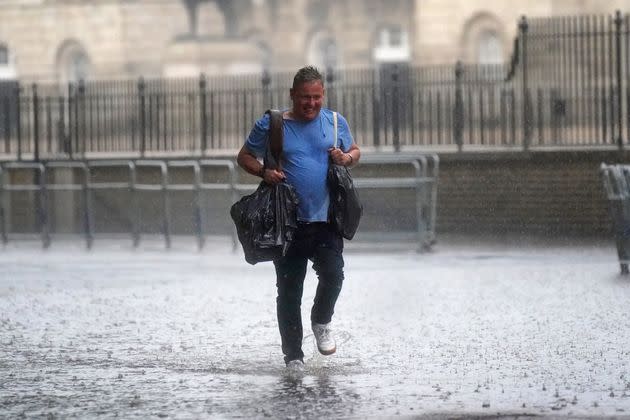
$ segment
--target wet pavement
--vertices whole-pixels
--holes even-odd
[[[533,415],[551,417],[627,417],[630,413],[630,278],[620,277],[613,244],[580,243],[576,245],[520,244],[487,242],[473,246],[470,239],[441,240],[432,253],[419,255],[403,247],[349,247],[346,256],[346,279],[333,323],[339,351],[329,358],[316,353],[311,334],[305,337],[306,373],[299,377],[287,374],[283,365],[276,322],[274,273],[272,264],[249,265],[227,245],[217,242],[198,253],[191,238],[179,238],[168,252],[160,242],[144,243],[137,251],[124,241],[97,241],[91,253],[84,250],[80,241],[57,243],[44,252],[36,242],[12,242],[0,252],[0,417],[92,418],[97,416],[128,418],[349,418],[506,416]],[[317,281],[310,268],[303,301],[304,320],[308,316]]]

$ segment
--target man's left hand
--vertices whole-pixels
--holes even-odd
[[[329,151],[332,160],[335,164],[344,166],[348,166],[352,163],[353,159],[352,158],[348,153],[344,153],[340,148],[330,148]]]

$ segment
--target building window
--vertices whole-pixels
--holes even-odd
[[[408,33],[401,27],[397,25],[391,25],[382,28],[377,32],[376,43],[374,50],[374,59],[378,62],[406,62],[410,60],[410,51]]]
[[[8,66],[9,62],[9,51],[7,46],[3,44],[0,43],[0,66]]]
[[[68,71],[69,79],[72,81],[84,80],[88,78],[89,61],[87,57],[83,52],[78,51],[73,53],[69,59],[68,64]]]
[[[399,48],[399,47],[403,46],[404,42],[403,37],[404,37],[402,29],[398,25],[393,27],[387,28],[381,30],[380,44],[383,46],[395,47]]]
[[[336,42],[332,39],[328,38],[321,41],[318,46],[319,54],[323,63],[325,68],[335,68],[337,65],[337,47]]]
[[[477,47],[477,62],[481,64],[500,64],[504,62],[503,51],[501,40],[498,34],[494,31],[489,31],[489,30],[481,33],[478,38]]]
[[[494,14],[487,12],[480,12],[473,16],[464,24],[461,36],[461,46],[460,59],[466,63],[488,65],[494,65],[505,63],[506,39],[506,32],[503,23]]]
[[[321,69],[331,68],[335,68],[339,67],[339,53],[337,43],[334,38],[321,33],[313,37],[309,50],[308,59],[309,64],[315,65]]]
[[[0,81],[5,80],[15,79],[17,76],[15,66],[15,59],[10,52],[8,46],[4,43],[0,42]]]
[[[66,41],[60,48],[57,57],[57,66],[60,83],[76,82],[88,79],[90,75],[90,61],[88,55],[80,44],[75,41]]]

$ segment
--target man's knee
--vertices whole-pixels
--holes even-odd
[[[300,305],[302,297],[302,288],[278,288],[277,301],[279,304],[283,304]]]
[[[318,255],[313,266],[317,274],[320,281],[334,287],[340,287],[344,279],[344,273],[343,269],[344,265],[344,261],[341,252],[328,248],[323,248],[318,251]]]

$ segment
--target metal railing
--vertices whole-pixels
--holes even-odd
[[[35,192],[35,199],[18,209],[23,212],[31,205],[35,213],[35,230],[41,237],[43,247],[48,248],[51,243],[50,223],[52,210],[49,199],[49,192],[58,191],[81,191],[83,197],[81,205],[74,204],[63,210],[72,212],[78,205],[83,216],[82,233],[86,239],[86,245],[89,250],[93,246],[95,234],[94,226],[93,193],[102,190],[128,191],[132,197],[128,204],[130,217],[130,231],[134,248],[140,244],[142,215],[139,201],[142,194],[148,191],[159,192],[161,196],[161,229],[167,249],[171,246],[171,212],[170,193],[177,191],[194,191],[193,219],[195,223],[195,233],[199,250],[204,247],[203,222],[199,192],[203,190],[224,189],[228,191],[235,191],[236,179],[234,163],[226,160],[174,161],[141,160],[139,161],[96,161],[92,162],[60,161],[46,163],[14,162],[0,164],[0,171],[3,180],[0,185],[2,234],[3,243],[7,243],[13,231],[8,215],[13,212],[8,203],[12,192]],[[230,181],[226,183],[201,183],[201,169],[216,166],[226,167],[230,174]],[[124,181],[97,181],[93,179],[95,170],[107,169],[118,172],[121,168],[128,168]],[[193,174],[191,184],[169,182],[169,168],[192,168]],[[79,169],[82,175],[80,181],[60,182],[47,175],[56,169],[68,170]],[[159,171],[158,182],[138,181],[138,172],[143,169],[155,168]],[[14,182],[12,175],[16,171],[28,172],[19,180]]]
[[[626,275],[630,273],[629,267],[630,263],[630,166],[618,164],[616,165],[607,165],[603,162],[600,167],[604,190],[609,202],[609,213],[612,220],[613,231],[621,270],[621,274]]]
[[[82,222],[78,232],[85,236],[87,249],[91,249],[96,238],[94,201],[96,192],[111,190],[120,196],[123,191],[131,195],[129,200],[123,200],[129,220],[128,228],[122,233],[130,233],[133,246],[138,248],[142,235],[142,222],[151,217],[158,223],[167,249],[172,246],[173,223],[177,218],[172,214],[173,194],[180,192],[192,192],[192,203],[190,207],[193,223],[193,232],[199,250],[204,247],[207,234],[203,227],[209,220],[207,213],[209,201],[201,198],[202,192],[217,191],[224,193],[222,206],[228,208],[240,195],[255,191],[256,184],[241,183],[233,161],[225,160],[200,159],[196,160],[158,160],[60,161],[44,163],[16,162],[0,164],[0,211],[3,243],[7,243],[18,230],[33,231],[40,236],[44,249],[52,245],[51,222],[55,210],[82,214]],[[375,176],[355,175],[355,181],[360,193],[370,190],[393,189],[409,191],[413,200],[415,233],[414,238],[418,251],[428,250],[435,241],[436,208],[439,159],[436,155],[420,155],[410,157],[365,155],[361,163],[362,170],[369,172],[384,165],[399,165],[413,168],[410,176],[387,175]],[[70,199],[62,201],[64,208],[54,209],[48,194],[55,191],[80,192],[82,198],[76,203]],[[35,228],[15,225],[9,216],[18,210],[22,213],[31,209],[35,215]],[[19,209],[13,208],[10,195],[15,192],[35,193],[34,199],[20,205]],[[392,211],[366,203],[366,207],[386,218],[397,217]],[[219,179],[205,179],[204,175],[214,168],[219,168],[227,171],[227,175]],[[140,206],[146,193],[158,193],[160,198],[156,201],[149,201],[148,207]],[[229,220],[233,250],[238,248],[237,231]],[[70,179],[48,176],[61,169],[71,174]],[[155,210],[150,214],[142,214],[148,209]],[[359,229],[359,241],[362,232],[370,229]]]
[[[91,249],[93,242],[93,232],[91,202],[91,195],[89,187],[90,172],[86,162],[74,161],[72,162],[49,162],[44,166],[47,177],[57,169],[68,170],[78,169],[81,174],[79,182],[60,183],[56,182],[49,182],[47,178],[42,182],[40,182],[41,189],[45,192],[47,198],[42,208],[43,218],[45,224],[48,228],[48,237],[44,245],[46,248],[50,243],[50,239],[49,235],[50,229],[50,220],[48,202],[49,192],[60,191],[71,192],[76,191],[80,191],[82,195],[81,213],[83,221],[83,231],[85,236],[87,249]],[[72,179],[76,178],[73,174]]]
[[[95,161],[87,162],[88,172],[87,192],[89,197],[89,202],[92,203],[94,193],[100,191],[115,191],[119,192],[130,191],[135,191],[136,178],[135,165],[133,161],[127,161],[106,160],[102,161]],[[94,179],[94,174],[100,169],[106,169],[115,170],[119,173],[126,170],[126,175],[122,181],[114,181],[110,180],[100,181]],[[131,224],[131,231],[133,246],[136,247],[140,244],[140,234],[137,213],[134,212],[133,222]],[[137,197],[134,193],[131,200],[131,206],[137,210],[138,206],[136,199]],[[94,217],[91,213],[90,220],[94,221]],[[88,227],[93,228],[92,223]],[[91,235],[95,234],[92,230]]]
[[[413,157],[407,157],[402,159],[398,156],[365,156],[361,161],[362,166],[389,164],[410,164],[414,170],[414,176],[404,177],[381,176],[377,177],[359,177],[354,180],[359,190],[372,189],[380,189],[405,188],[413,190],[415,195],[415,212],[416,238],[418,251],[429,249],[436,241],[435,225],[437,216],[436,211],[439,168],[439,157],[435,154]],[[388,217],[387,213],[383,213],[383,217]]]
[[[327,106],[339,111],[346,117],[357,140],[366,150],[389,151],[421,150],[448,151],[498,148],[524,150],[553,147],[610,147],[625,148],[630,138],[630,17],[619,12],[611,15],[521,19],[512,56],[507,65],[480,65],[457,63],[433,66],[385,65],[367,69],[326,70]],[[287,107],[292,74],[285,73],[173,80],[89,81],[64,86],[0,84],[0,155],[16,160],[63,159],[84,159],[114,154],[130,158],[170,157],[174,155],[197,158],[239,149],[254,122],[266,109]]]

